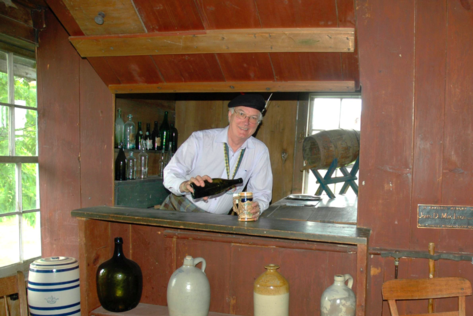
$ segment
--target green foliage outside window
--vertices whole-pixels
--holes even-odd
[[[24,126],[15,127],[15,150],[17,156],[37,156],[37,111],[18,108],[16,108],[16,115],[24,118]],[[15,168],[14,164],[8,164],[2,163],[0,166],[0,199],[0,213],[15,211],[16,207],[16,185]],[[37,183],[38,171],[36,163],[24,163],[22,166],[22,198],[23,210],[37,209]],[[30,79],[15,77],[14,83],[15,87],[15,100],[24,100],[27,106],[36,107],[36,81]],[[0,113],[0,155],[8,155],[9,137],[8,117],[9,109],[7,106],[1,106]],[[7,103],[8,99],[8,79],[6,74],[0,72],[0,102]],[[36,223],[36,213],[23,214],[23,217],[30,225],[34,227]],[[0,217],[0,222],[6,219],[4,217]]]

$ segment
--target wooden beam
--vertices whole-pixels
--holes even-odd
[[[214,92],[351,92],[355,91],[355,81],[295,81],[293,82],[208,82],[186,83],[172,83],[150,84],[121,84],[109,85],[110,91],[115,94],[138,93],[165,93]]]
[[[72,36],[68,38],[82,57],[126,56],[149,55],[184,54],[223,53],[289,52],[354,52],[354,28],[292,28],[278,29],[252,29],[191,31],[175,33],[132,34],[124,35],[92,36]]]

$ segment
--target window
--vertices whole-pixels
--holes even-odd
[[[307,136],[315,134],[325,130],[342,129],[351,129],[360,131],[361,103],[361,95],[332,95],[315,94],[310,95]],[[304,175],[303,192],[309,194],[314,194],[319,186],[314,175],[308,170]],[[338,194],[344,183],[337,183],[328,185],[334,194]],[[332,177],[339,177],[343,176],[338,168]],[[346,194],[356,196],[351,187]],[[326,170],[318,170],[322,177],[326,174]],[[352,164],[346,167],[348,171],[351,171]]]
[[[0,253],[0,270],[4,271],[9,267],[18,267],[18,264],[24,264],[41,255],[38,158],[37,124],[36,61],[0,50],[0,196],[0,243],[2,251]]]

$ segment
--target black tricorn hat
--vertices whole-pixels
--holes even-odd
[[[231,100],[228,105],[229,108],[240,106],[248,107],[256,109],[262,112],[265,107],[266,102],[262,95],[256,94],[243,94],[245,95],[240,95]]]

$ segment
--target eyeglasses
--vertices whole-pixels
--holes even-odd
[[[255,124],[259,122],[259,116],[253,115],[254,116],[249,116],[244,112],[240,110],[236,110],[234,113],[237,115],[235,116],[241,120],[246,120],[248,117],[250,123]]]

